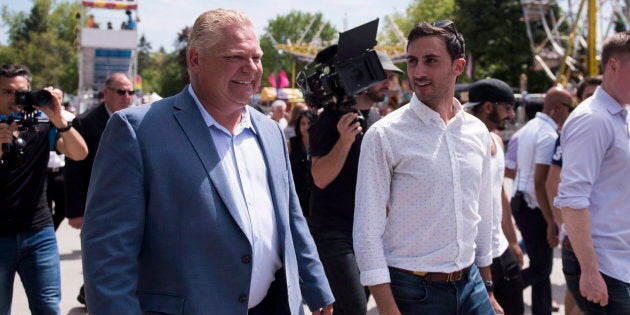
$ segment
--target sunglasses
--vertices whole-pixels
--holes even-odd
[[[115,91],[118,95],[125,96],[123,95],[128,94],[130,96],[134,95],[136,91],[132,90],[119,89],[107,88],[110,90]]]
[[[455,34],[458,34],[453,21],[449,20],[440,20],[442,21],[432,22],[429,24],[435,27],[444,29],[449,31]]]

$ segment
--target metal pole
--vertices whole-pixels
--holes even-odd
[[[596,50],[597,42],[597,0],[588,0],[588,36],[587,40],[588,54],[587,71],[589,76],[594,76],[599,73],[598,68],[597,59],[596,61],[597,49]]]

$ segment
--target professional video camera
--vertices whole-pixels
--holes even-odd
[[[377,44],[376,37],[379,19],[375,20],[345,32],[340,33],[338,44],[327,47],[318,53],[314,61],[306,66],[298,75],[297,84],[304,96],[305,101],[310,105],[320,108],[331,105],[346,106],[355,105],[354,96],[363,92],[374,84],[386,79],[386,75],[376,53],[372,48]]]
[[[46,121],[39,118],[41,113],[36,111],[34,105],[41,107],[50,105],[52,98],[52,94],[46,90],[37,90],[33,91],[15,91],[15,105],[21,110],[17,113],[11,113],[10,116],[0,115],[0,123],[13,124],[11,123],[16,122],[20,131],[27,132],[37,130],[37,123]],[[3,143],[2,147],[4,154],[15,154],[16,164],[21,165],[25,163],[23,151],[27,143],[21,138],[17,136],[11,144]]]

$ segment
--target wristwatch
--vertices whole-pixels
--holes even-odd
[[[71,129],[72,127],[72,123],[71,121],[67,121],[67,123],[66,127],[61,128],[57,128],[57,132],[60,133],[66,132],[67,131]]]
[[[487,291],[489,293],[494,291],[494,288],[493,281],[484,281],[484,284]]]

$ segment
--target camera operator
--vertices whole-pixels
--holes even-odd
[[[388,92],[389,78],[371,86],[365,93],[355,96],[356,104],[348,108],[338,105],[327,106],[309,130],[312,156],[312,173],[314,184],[311,197],[309,224],[335,298],[334,309],[336,314],[365,314],[367,310],[367,291],[359,282],[359,272],[354,255],[352,236],[354,209],[354,201],[358,162],[362,136],[362,132],[381,117],[373,108],[376,103],[383,101]],[[387,78],[393,77],[394,73],[404,73],[383,53],[377,52],[379,59]]]
[[[31,78],[29,70],[23,65],[3,65],[0,69],[0,115],[10,117],[21,114],[22,122],[0,123],[1,160],[0,173],[0,236],[0,314],[10,314],[14,277],[18,271],[28,297],[30,310],[34,314],[59,314],[60,290],[60,272],[58,250],[46,194],[47,166],[50,149],[56,144],[57,150],[72,159],[81,160],[87,155],[87,146],[81,137],[63,117],[61,113],[61,102],[50,94],[50,103],[46,105],[24,104],[22,109],[16,97],[17,92],[29,90]],[[51,122],[26,122],[29,113],[24,112],[28,107],[45,113]],[[52,87],[45,90],[52,93]],[[53,144],[50,139],[57,139]]]

